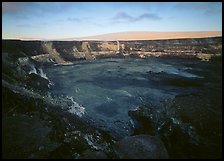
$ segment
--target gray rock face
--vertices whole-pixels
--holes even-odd
[[[120,159],[169,159],[167,151],[163,143],[158,137],[147,135],[136,135],[138,136],[133,136],[127,137],[120,141],[115,144],[116,153]]]

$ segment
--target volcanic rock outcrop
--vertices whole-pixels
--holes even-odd
[[[28,56],[35,60],[44,64],[68,64],[73,62],[77,60],[88,60],[106,58],[124,58],[126,57],[143,58],[150,56],[160,57],[165,56],[171,56],[187,58],[197,58],[201,60],[207,61],[216,56],[220,56],[222,52],[222,37],[211,37],[209,38],[194,38],[182,39],[160,40],[153,40],[119,41],[31,41],[9,40],[3,40],[2,43],[3,47],[2,52],[8,54],[15,59],[19,58],[22,60]]]

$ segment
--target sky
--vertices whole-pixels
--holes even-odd
[[[70,38],[90,36],[117,32],[138,31],[170,32],[195,31],[222,31],[222,2],[2,2],[2,39],[23,38],[46,39],[51,39]]]

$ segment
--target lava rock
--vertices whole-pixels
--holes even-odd
[[[107,155],[102,151],[95,151],[88,150],[84,151],[84,153],[77,159],[108,159]]]
[[[30,73],[27,81],[27,84],[32,87],[43,90],[47,90],[49,89],[48,84],[49,86],[49,80],[46,79],[36,74],[32,73],[31,74]]]
[[[133,136],[127,137],[116,143],[114,147],[115,147],[116,155],[117,153],[118,158],[123,159],[168,159],[169,157],[166,149],[163,143],[158,137],[147,135],[136,135],[138,136]]]
[[[147,134],[154,135],[155,129],[155,124],[153,120],[153,112],[151,108],[148,108],[140,107],[136,110],[132,110],[128,111],[128,114],[132,119],[135,125],[134,132],[135,135],[142,134]]]

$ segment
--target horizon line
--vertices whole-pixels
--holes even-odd
[[[45,38],[31,38],[27,37],[15,38],[2,38],[2,40],[16,40],[33,41],[70,41],[66,39],[73,39],[79,41],[86,41],[82,39],[86,39],[94,40],[90,38],[92,37],[103,36],[114,34],[125,33],[145,33],[143,32],[152,33],[192,33],[209,32],[220,32],[221,34],[221,35],[218,36],[219,37],[221,36],[222,38],[222,31],[223,30],[219,31],[127,31],[115,32],[100,34],[89,36],[73,37],[54,38],[49,38],[51,39]],[[206,37],[217,37],[217,36],[205,36]],[[169,39],[175,39],[173,38],[166,38]],[[101,39],[94,39],[97,40],[103,40]],[[178,39],[180,39],[179,38],[175,38]],[[115,41],[117,40],[112,40]],[[183,37],[179,37],[181,38]]]

